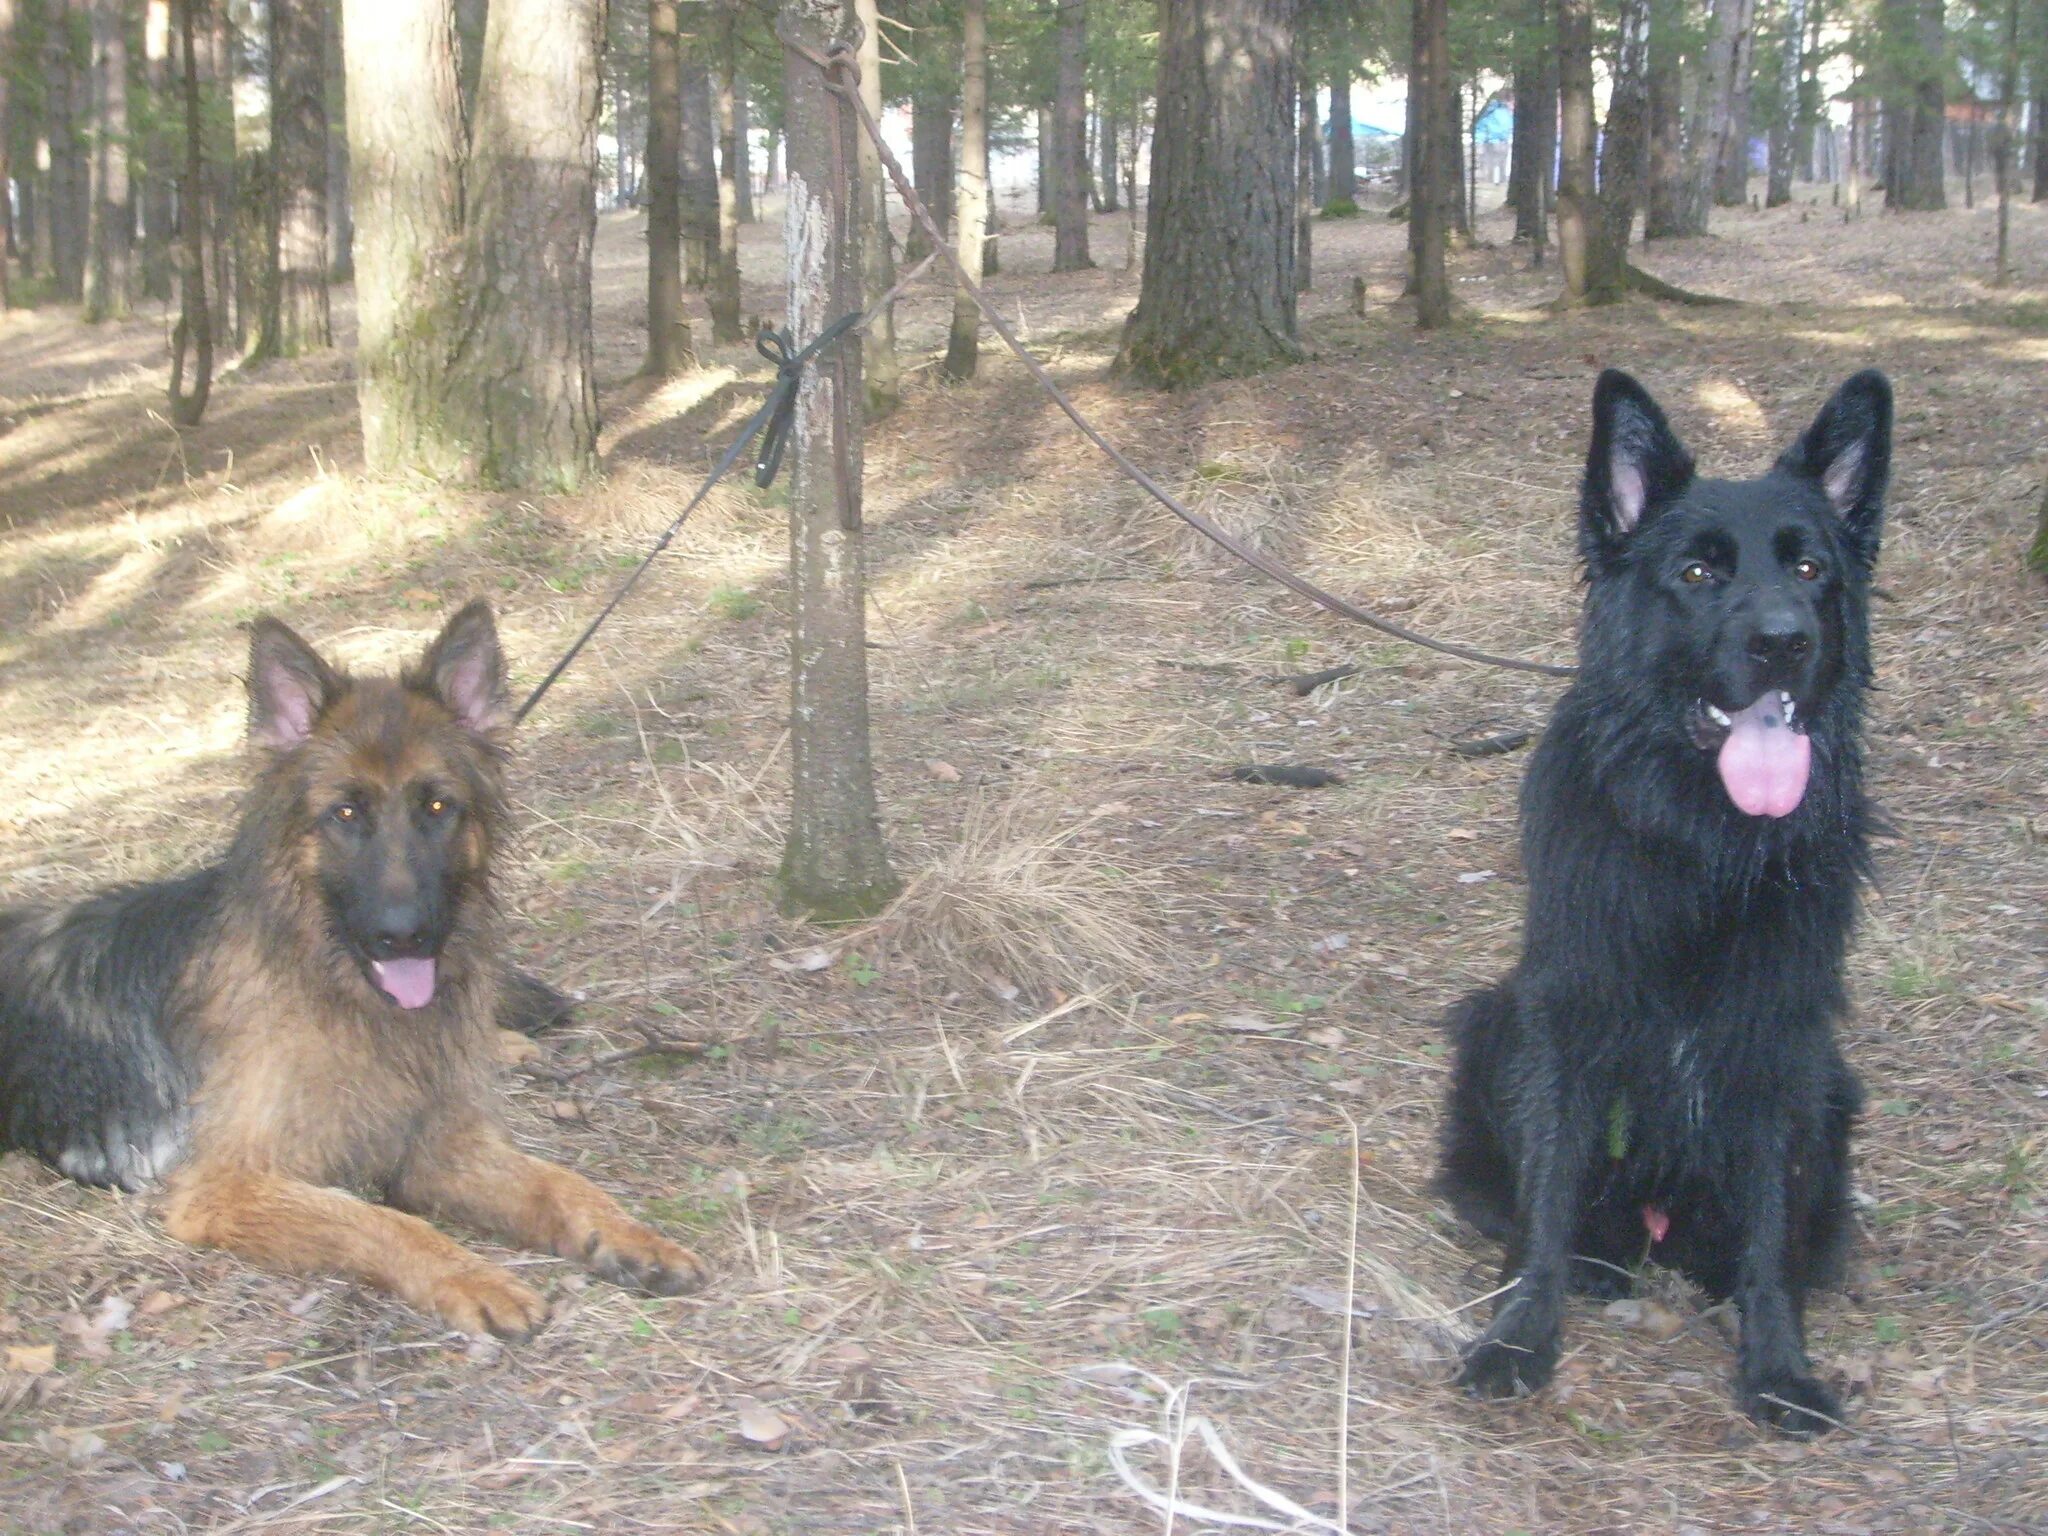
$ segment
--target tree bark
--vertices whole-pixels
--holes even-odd
[[[1822,165],[1821,134],[1829,131],[1822,109],[1820,70],[1823,60],[1821,38],[1827,19],[1824,0],[1803,0],[1805,29],[1801,47],[1796,95],[1793,156],[1796,176],[1809,182],[1831,179],[1832,172]]]
[[[1093,268],[1088,239],[1089,175],[1086,140],[1086,0],[1057,0],[1057,82],[1053,115],[1054,155],[1058,171],[1054,184],[1055,251],[1052,271],[1065,272]]]
[[[1997,240],[1993,286],[2003,289],[2009,285],[2011,275],[2009,254],[2010,218],[2014,152],[2017,133],[2015,114],[2019,96],[2020,42],[2019,32],[2020,0],[2007,0],[2001,52],[1999,113],[1992,143],[1997,202]]]
[[[1766,208],[1782,207],[1791,200],[1802,42],[1805,29],[1805,17],[1800,0],[1776,0],[1782,12],[1777,18],[1778,32],[1775,65],[1768,79],[1773,93],[1769,113]]]
[[[785,906],[834,922],[873,915],[900,889],[882,839],[871,763],[865,635],[860,348],[848,337],[827,350],[801,377],[790,439],[792,813],[779,879]],[[803,52],[787,52],[784,95],[790,150],[784,245],[789,254],[788,318],[792,340],[801,349],[837,317],[861,305],[858,214],[836,167],[857,164],[855,115],[829,96],[824,78]],[[784,0],[780,25],[787,39],[822,58],[850,12],[838,0]]]
[[[1411,157],[1409,199],[1410,286],[1417,300],[1417,325],[1424,329],[1442,328],[1454,318],[1446,266],[1453,202],[1462,179],[1455,118],[1447,123],[1440,106],[1449,72],[1447,0],[1414,0],[1411,13],[1412,60],[1409,79],[1410,123],[1408,139]]]
[[[49,250],[44,266],[51,274],[57,298],[74,302],[82,299],[87,256],[87,234],[90,187],[77,119],[90,113],[87,72],[77,52],[72,19],[81,0],[50,0],[45,23],[43,56],[45,136],[49,153],[44,220]]]
[[[1348,66],[1341,64],[1332,69],[1330,82],[1328,208],[1339,213],[1355,211],[1357,201],[1354,126],[1351,108],[1352,73]]]
[[[714,343],[734,344],[743,341],[738,243],[738,195],[739,153],[735,84],[738,50],[738,10],[733,0],[722,0],[715,15],[720,58],[715,80],[715,116],[719,139],[718,168],[718,247],[707,295]]]
[[[198,0],[178,0],[178,27],[182,64],[182,111],[184,130],[184,171],[179,200],[182,212],[180,318],[174,330],[168,400],[174,424],[184,427],[195,426],[202,420],[209,396],[212,373],[212,319],[205,290],[204,228],[207,185],[204,161],[201,102],[195,33],[199,27]],[[193,387],[189,393],[182,388],[188,348],[194,360]]]
[[[1743,0],[1742,15],[1733,59],[1727,124],[1718,146],[1713,199],[1718,206],[1739,207],[1747,203],[1752,85],[1754,77],[1754,47],[1758,24],[1756,0]]]
[[[1296,148],[1295,250],[1294,254],[1295,290],[1297,294],[1310,291],[1313,283],[1313,231],[1316,212],[1314,154],[1318,132],[1315,84],[1304,72],[1297,78],[1295,92],[1297,104],[1298,126]]]
[[[1557,173],[1557,259],[1564,269],[1564,302],[1568,305],[1611,303],[1622,296],[1603,284],[1614,265],[1602,249],[1607,239],[1593,185],[1593,0],[1558,0],[1557,17],[1558,98],[1563,117]]]
[[[1599,199],[1602,230],[1593,259],[1606,265],[1589,276],[1589,288],[1602,295],[1595,303],[1620,298],[1626,289],[1625,263],[1636,214],[1641,204],[1648,170],[1648,56],[1652,0],[1622,0],[1619,19],[1617,57],[1599,163]]]
[[[659,380],[681,373],[695,362],[683,306],[680,187],[681,103],[681,48],[678,0],[648,0],[649,70],[645,182],[648,202],[648,348],[641,375]]]
[[[460,451],[461,476],[488,487],[576,488],[597,470],[597,414],[590,304],[604,0],[491,0],[464,193],[462,315],[442,409],[448,438]]]
[[[858,205],[863,308],[872,310],[894,286],[896,278],[888,220],[887,181],[874,142],[864,132],[857,135],[859,176]],[[893,412],[901,403],[900,367],[896,349],[893,303],[878,312],[862,339],[862,367],[867,417],[875,421]],[[877,0],[856,0],[856,17],[861,29],[859,60],[861,99],[870,117],[880,124],[884,98]]]
[[[90,0],[92,85],[94,141],[90,159],[89,261],[83,280],[83,319],[89,322],[127,318],[132,310],[131,265],[133,231],[128,156],[127,61],[125,18],[120,0]]]
[[[961,150],[956,185],[956,227],[954,232],[958,260],[969,276],[980,277],[985,271],[989,201],[986,0],[963,0],[963,83],[961,99]],[[940,372],[954,381],[972,378],[977,371],[979,310],[964,286],[956,292],[948,348]]]
[[[1687,233],[1688,182],[1681,119],[1682,85],[1680,28],[1683,14],[1676,0],[1653,0],[1646,86],[1649,145],[1649,166],[1644,229],[1645,240],[1674,237]]]
[[[925,90],[912,95],[913,143],[913,186],[938,227],[950,233],[954,219],[955,171],[952,145],[957,104],[956,93]],[[923,236],[920,228],[913,226],[909,245],[916,258],[927,253],[920,246]]]
[[[1555,59],[1555,31],[1544,0],[1525,0],[1514,26],[1512,72],[1514,107],[1508,199],[1516,214],[1514,240],[1540,243],[1539,225],[1546,217],[1545,192],[1554,156],[1555,102],[1548,93],[1546,64]]]
[[[144,69],[143,80],[149,109],[146,129],[141,136],[140,204],[143,223],[139,278],[142,297],[167,302],[174,293],[174,246],[176,137],[173,131],[175,99],[172,90],[170,0],[146,0],[143,12]]]
[[[1721,156],[1729,133],[1734,95],[1735,68],[1741,38],[1747,27],[1752,0],[1714,0],[1713,24],[1698,78],[1691,128],[1687,135],[1687,193],[1681,232],[1688,235],[1705,235]]]
[[[263,323],[256,350],[259,355],[290,357],[332,346],[327,280],[327,121],[325,111],[325,31],[320,0],[269,0],[270,40],[271,152],[274,227]]]
[[[10,306],[11,296],[7,260],[16,242],[16,231],[11,201],[5,194],[10,184],[12,171],[10,151],[14,125],[9,115],[10,77],[14,63],[15,31],[15,0],[0,0],[0,319]]]
[[[207,203],[210,213],[210,296],[213,307],[213,337],[216,350],[241,351],[247,311],[238,304],[243,289],[237,267],[240,238],[237,218],[243,207],[241,170],[233,102],[235,53],[230,0],[213,0],[203,14],[207,24],[202,34],[201,85],[207,148],[205,162],[210,184]]]
[[[1945,126],[1944,49],[1944,0],[1918,0],[1914,21],[1913,46],[1909,55],[1911,72],[1911,122],[1901,181],[1888,205],[1911,211],[1934,211],[1946,208],[1943,144]]]
[[[732,81],[734,121],[736,212],[739,223],[743,225],[757,222],[757,216],[752,185],[751,158],[751,104],[748,83],[744,71],[736,66]]]
[[[1158,106],[1140,298],[1125,328],[1115,370],[1170,389],[1299,360],[1293,269],[1295,123],[1291,105],[1293,0],[1174,0],[1162,7]]]
[[[708,66],[685,57],[681,75],[681,209],[685,281],[689,287],[702,288],[710,283],[718,243],[718,176],[716,164],[716,121]]]
[[[1119,123],[1114,113],[1104,110],[1098,114],[1096,137],[1098,195],[1097,212],[1114,213],[1121,210],[1119,181],[1118,146]]]
[[[328,162],[328,261],[330,282],[351,282],[354,274],[353,247],[353,217],[346,105],[345,62],[342,28],[342,0],[323,0],[327,73],[326,91]],[[339,122],[342,132],[333,128]]]

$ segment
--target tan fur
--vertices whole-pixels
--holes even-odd
[[[219,930],[184,978],[179,1016],[187,1054],[202,1064],[188,1157],[170,1179],[165,1223],[172,1236],[290,1271],[340,1273],[389,1291],[459,1330],[523,1337],[545,1321],[546,1303],[534,1291],[441,1233],[421,1217],[455,1220],[523,1246],[572,1258],[607,1278],[665,1295],[695,1287],[706,1275],[697,1257],[634,1220],[586,1179],[517,1151],[502,1126],[496,1085],[498,962],[488,871],[499,801],[495,750],[463,729],[419,677],[357,681],[321,715],[304,745],[273,759],[250,797],[249,825],[285,829],[228,896]],[[319,889],[318,815],[342,792],[373,799],[420,794],[422,785],[457,788],[476,810],[455,844],[467,895],[437,961],[442,978],[434,1005],[414,1014],[383,1004],[334,942]],[[395,1210],[345,1191],[380,1194]]]

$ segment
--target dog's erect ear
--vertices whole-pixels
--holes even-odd
[[[1863,370],[1844,382],[1806,431],[1780,458],[1779,468],[1814,479],[1851,532],[1874,554],[1890,467],[1893,413],[1892,390],[1885,376],[1877,370]]]
[[[291,751],[307,739],[321,713],[332,703],[344,684],[341,677],[295,632],[276,618],[263,616],[252,625],[248,679],[248,732],[253,743],[277,751]]]
[[[1589,551],[1619,547],[1648,517],[1683,491],[1694,475],[1693,459],[1672,431],[1661,409],[1644,388],[1626,373],[1609,368],[1596,382],[1593,403],[1593,429],[1581,494],[1582,530],[1589,540]]]
[[[490,606],[485,599],[474,599],[451,618],[425,654],[420,667],[420,684],[450,710],[465,729],[479,736],[496,737],[508,730],[513,721],[506,691],[505,667]]]

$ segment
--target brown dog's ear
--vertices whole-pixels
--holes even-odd
[[[506,690],[505,667],[490,606],[485,599],[474,599],[453,616],[424,655],[417,679],[407,679],[429,692],[445,706],[465,729],[478,736],[496,739],[511,729],[512,717]]]
[[[341,692],[345,680],[288,626],[266,614],[252,625],[249,670],[247,680],[249,737],[254,744],[280,752],[293,750],[307,739],[319,717]]]

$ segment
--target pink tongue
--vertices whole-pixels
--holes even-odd
[[[1718,753],[1718,772],[1729,795],[1740,810],[1752,816],[1785,817],[1802,801],[1810,772],[1811,742],[1807,735],[1787,725],[1778,690],[1769,690],[1753,704],[1733,716],[1730,734]]]
[[[436,982],[436,962],[432,959],[409,958],[372,962],[371,968],[377,985],[404,1009],[416,1009],[426,1006],[433,1000]]]

